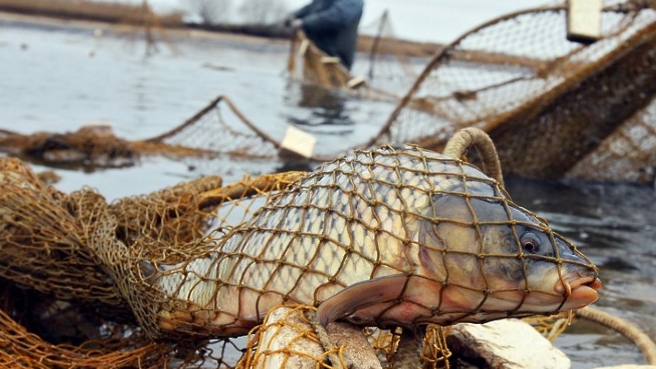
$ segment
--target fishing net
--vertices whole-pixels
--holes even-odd
[[[113,167],[123,167],[137,165],[142,156],[159,155],[173,159],[191,158],[210,159],[220,156],[254,161],[259,159],[276,157],[280,143],[258,128],[244,116],[227,96],[218,96],[185,122],[174,128],[155,137],[143,140],[127,140],[114,136],[110,126],[102,124],[85,126],[73,132],[60,133],[48,132],[39,132],[32,134],[24,134],[0,129],[0,151],[27,161],[54,166],[62,166],[68,168],[82,167],[87,169]]]
[[[388,10],[385,10],[380,17],[367,24],[359,24],[359,49],[366,51],[366,59],[362,58],[353,67],[353,74],[359,76],[366,76],[368,83],[373,85],[380,89],[391,91],[399,88],[398,82],[403,81],[411,82],[416,80],[424,64],[415,60],[433,56],[438,49],[438,45],[426,43],[416,43],[399,39],[396,34],[391,16]],[[387,83],[394,81],[394,86],[386,87]],[[369,37],[363,36],[363,34],[376,35]]]
[[[134,164],[139,155],[129,141],[118,138],[113,133],[110,126],[101,124],[82,127],[78,131],[66,133],[42,132],[26,135],[13,132],[0,130],[0,150],[15,156],[45,163],[60,164],[77,163],[81,165],[105,167],[119,167]]]
[[[577,162],[567,171],[567,176],[577,178],[602,181],[625,181],[639,183],[653,183],[656,178],[656,174],[654,170],[656,161],[656,101],[652,100],[643,108],[630,117],[610,135],[600,142],[597,148]]]
[[[416,142],[425,147],[440,149],[455,130],[472,126],[485,130],[495,142],[504,168],[508,173],[540,178],[580,177],[594,179],[653,181],[653,116],[650,109],[654,93],[654,33],[656,29],[656,13],[648,2],[628,2],[604,8],[601,17],[601,39],[589,46],[566,40],[567,8],[560,6],[517,12],[488,22],[468,32],[439,52],[398,105],[377,137],[370,141],[369,145],[384,142]]]
[[[100,247],[116,247],[105,256],[109,259],[124,257],[116,268],[129,268],[143,257],[182,260],[207,251],[207,245],[197,241],[217,221],[212,209],[222,202],[278,188],[295,174],[290,173],[253,179],[245,177],[243,181],[221,188],[221,177],[211,176],[184,183],[144,196],[125,198],[108,205],[101,195],[90,189],[83,189],[67,195],[41,182],[27,166],[17,159],[2,159],[0,177],[2,225],[0,283],[3,299],[0,321],[0,351],[3,363],[18,363],[35,368],[70,367],[162,367],[168,364],[181,367],[200,367],[208,362],[231,367],[238,361],[244,344],[234,343],[229,339],[213,339],[209,337],[192,343],[157,341],[140,326],[131,307],[103,265],[104,260],[95,253],[92,247],[96,241]],[[234,221],[252,213],[247,202],[240,202],[229,212]],[[127,251],[122,255],[116,255],[112,251]]]
[[[398,76],[399,70],[395,73],[390,72],[390,65],[407,65],[407,63],[390,62],[389,60],[377,60],[373,57],[378,53],[376,49],[380,43],[375,40],[372,46],[370,66],[384,67],[387,71],[386,76],[380,70],[375,82],[371,79],[366,79],[361,75],[354,75],[342,65],[338,57],[329,56],[311,42],[302,31],[297,31],[293,36],[287,66],[287,71],[289,76],[304,83],[314,84],[329,91],[333,89],[340,89],[353,95],[373,100],[396,101],[399,96],[381,87],[388,83],[392,75]],[[388,51],[392,55],[402,55],[400,51],[391,51],[396,43],[399,49],[398,41],[387,39]],[[369,68],[369,74],[373,75],[373,69]],[[398,90],[398,80],[395,86]]]
[[[375,147],[381,144],[412,142],[439,151],[454,132],[465,127],[479,127],[489,134],[497,146],[504,169],[508,174],[549,179],[567,177],[647,183],[654,181],[654,134],[656,130],[653,111],[654,66],[653,53],[656,13],[649,2],[628,2],[606,6],[601,13],[601,38],[593,44],[583,44],[567,40],[567,6],[559,5],[516,12],[490,21],[470,31],[437,52],[383,125],[379,133],[359,147]],[[339,153],[323,153],[314,159],[324,161],[337,157]]]
[[[569,307],[566,296],[534,284],[529,276],[532,262],[552,263],[552,275],[542,276],[556,283],[569,283],[570,274],[596,276],[596,268],[574,248],[552,232],[546,223],[513,204],[500,183],[460,160],[414,147],[398,148],[386,147],[370,151],[360,150],[310,172],[289,172],[245,178],[233,184],[222,185],[220,177],[205,177],[146,195],[126,198],[108,204],[101,195],[87,188],[66,195],[43,183],[18,159],[2,159],[0,211],[3,216],[0,273],[4,298],[0,318],[0,354],[2,360],[32,367],[102,366],[183,367],[245,367],[269,360],[274,351],[263,349],[282,327],[295,328],[287,319],[257,327],[267,313],[281,304],[318,306],[310,327],[300,327],[296,336],[316,342],[317,327],[344,315],[357,326],[416,326],[424,320],[445,325],[460,321],[483,321],[505,317],[553,313]],[[510,234],[509,251],[491,249],[482,242],[498,224],[532,228],[545,234],[546,256],[519,246],[524,237],[519,229]],[[446,329],[430,324],[423,335],[420,359],[427,368],[448,367],[450,353],[445,343]],[[405,329],[384,330],[368,328],[364,331],[375,358],[394,364],[396,346],[403,347]],[[371,298],[366,282],[351,292],[344,288],[369,279],[381,281],[388,296],[378,303],[340,312],[342,304]],[[449,306],[448,302],[425,300],[425,296],[450,296],[453,290],[479,300],[472,305]],[[437,233],[443,242],[453,237],[478,239],[471,249],[448,250],[435,245]],[[308,358],[325,364],[322,357],[334,355],[331,366],[342,360],[341,346],[325,349],[322,354]],[[447,275],[434,275],[432,258],[453,253],[455,259],[443,261]],[[498,263],[517,272],[517,280],[498,280],[494,271]],[[276,353],[286,361],[297,355],[298,347],[280,346]],[[495,307],[496,296],[513,295],[512,306]],[[411,321],[397,314],[396,306],[417,311]],[[424,288],[426,284],[443,292],[417,295],[410,292]],[[474,286],[458,276],[461,270],[480,279]],[[531,296],[544,294],[539,310],[530,304]],[[326,304],[318,303],[344,290],[347,294]],[[422,228],[421,224],[438,221],[440,229]]]
[[[273,367],[297,367],[320,368],[340,367],[344,368],[367,367],[374,367],[370,361],[352,357],[365,356],[367,352],[374,358],[388,364],[389,367],[394,367],[395,355],[398,347],[401,334],[400,330],[387,330],[369,327],[359,331],[352,327],[342,334],[348,335],[346,339],[335,342],[335,345],[327,349],[321,346],[321,339],[312,326],[312,321],[304,314],[317,309],[307,306],[300,306],[292,308],[277,308],[268,313],[264,323],[255,330],[249,339],[249,347],[239,366],[246,368],[268,366]],[[446,339],[447,328],[434,325],[427,326],[420,355],[420,365],[425,368],[449,368],[451,353],[447,346]],[[270,319],[272,314],[281,315],[276,319]],[[334,332],[331,337],[340,337]]]
[[[453,132],[465,127],[478,127],[487,132],[494,141],[507,174],[549,179],[565,177],[649,183],[656,178],[654,97],[655,76],[654,47],[656,27],[656,13],[651,2],[629,1],[606,6],[601,13],[601,38],[590,45],[567,41],[567,6],[559,5],[516,12],[490,21],[470,31],[437,52],[403,98],[396,100],[396,107],[376,135],[357,147],[376,147],[381,144],[413,142],[439,152]],[[166,155],[172,157],[207,157],[226,156],[242,160],[273,159],[277,158],[280,142],[252,122],[224,95],[214,100],[183,124],[156,137],[140,141],[127,141],[96,132],[94,136],[104,139],[89,139],[89,130],[77,140],[56,134],[19,135],[0,130],[0,150],[51,163],[60,161],[109,162],[113,165],[132,165],[140,155]],[[290,71],[302,74],[304,79],[328,86],[356,86],[362,83],[301,38],[291,44]],[[368,98],[391,99],[394,95],[366,84],[356,92]],[[342,154],[328,151],[312,157],[320,162],[330,160]]]
[[[182,149],[198,149],[200,156],[211,157],[222,155],[232,158],[252,160],[275,157],[280,146],[280,142],[270,136],[247,118],[227,96],[219,96],[181,125],[165,133],[138,143],[146,148],[153,147],[151,153],[161,152],[163,147],[174,147]],[[182,151],[180,156],[186,156]]]
[[[306,81],[328,87],[347,88],[354,87],[359,81],[354,81],[348,70],[341,64],[338,57],[331,57],[320,50],[311,42],[307,38],[302,31],[297,31],[292,41],[288,62],[288,71],[290,75]]]

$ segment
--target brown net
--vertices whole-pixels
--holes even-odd
[[[425,147],[440,149],[455,130],[471,126],[482,128],[491,136],[497,146],[504,168],[508,173],[541,178],[555,178],[570,176],[599,179],[653,181],[652,166],[653,119],[649,109],[654,93],[654,58],[653,48],[656,14],[647,2],[628,2],[605,8],[601,15],[602,38],[589,46],[566,40],[567,8],[563,6],[517,12],[488,22],[467,33],[438,53],[399,104],[378,136],[370,141],[370,146],[382,142],[416,142]]]
[[[227,96],[218,96],[185,122],[170,130],[150,139],[130,141],[116,137],[108,125],[92,125],[81,127],[78,131],[64,133],[42,132],[31,134],[22,134],[0,129],[0,152],[4,152],[27,161],[54,166],[63,166],[69,168],[88,168],[123,167],[137,165],[142,156],[159,155],[173,159],[188,158],[199,158],[210,159],[220,156],[250,160],[275,157],[280,143],[249,121]]]
[[[336,319],[353,325],[390,328],[392,332],[368,328],[365,332],[374,356],[386,363],[401,361],[393,353],[409,332],[422,332],[421,360],[427,368],[449,367],[449,352],[445,342],[445,326],[460,321],[480,322],[512,316],[550,314],[587,305],[595,299],[596,268],[572,245],[551,231],[546,222],[514,204],[498,182],[462,160],[410,146],[357,151],[308,173],[292,172],[249,178],[223,187],[219,177],[202,178],[147,195],[123,199],[108,205],[94,190],[85,189],[66,195],[44,184],[18,159],[3,159],[1,211],[3,215],[2,262],[3,312],[0,316],[0,353],[6,362],[19,362],[29,367],[133,367],[237,367],[270,360],[271,350],[264,349],[283,327],[294,329],[293,323],[266,323],[243,339],[278,305],[317,307],[311,328],[298,328],[298,340],[317,341],[318,326],[330,329]],[[325,347],[321,354],[303,356],[322,363],[325,356],[336,366],[345,356],[342,345]],[[284,361],[298,356],[298,347],[282,345],[277,352]]]
[[[601,15],[601,38],[593,44],[586,45],[566,40],[567,8],[563,5],[520,11],[490,21],[470,31],[437,52],[396,107],[377,135],[357,147],[376,147],[382,144],[413,142],[439,152],[453,132],[465,127],[478,127],[487,132],[494,140],[506,173],[549,179],[564,177],[649,183],[656,179],[654,96],[656,81],[654,53],[656,14],[652,2],[627,1],[605,7]],[[220,96],[183,124],[159,136],[143,141],[125,141],[112,136],[106,130],[81,130],[77,136],[41,133],[25,136],[0,130],[0,150],[51,163],[70,162],[109,163],[113,165],[131,165],[141,155],[165,155],[173,157],[213,157],[221,155],[250,160],[276,157],[280,143],[250,121],[226,97]],[[311,45],[299,40],[293,43],[290,61],[306,58],[306,69],[298,61],[290,63],[293,71],[305,71],[306,78],[328,86],[359,85],[338,65],[329,60]],[[389,98],[393,95],[366,85],[360,91],[370,98]],[[315,156],[317,161],[327,161],[341,155],[338,151]]]
[[[13,318],[9,315],[16,315],[16,312],[6,305],[8,301],[15,302],[18,291],[13,291],[9,297],[4,298],[5,303],[0,312],[0,366],[13,369],[17,367],[38,369],[82,367],[86,368],[121,367],[162,368],[171,360],[173,350],[170,344],[154,342],[133,326],[105,326],[106,336],[101,338],[91,338],[79,343],[67,343],[52,344],[45,340],[53,337],[42,333],[38,335],[27,329],[30,323],[23,320],[24,316]],[[52,328],[68,330],[76,326],[85,325],[94,329],[104,324],[95,321],[93,326],[87,322],[81,322],[79,316],[84,314],[83,310],[75,309],[73,314],[67,314],[68,310],[57,307],[52,309],[51,314],[66,314]],[[38,316],[38,322],[44,324],[53,324],[54,322],[43,316]],[[36,299],[22,308],[33,310]],[[77,332],[74,336],[81,337],[81,333]]]
[[[398,101],[398,95],[380,87],[389,82],[392,74],[389,65],[408,65],[403,61],[395,63],[385,62],[376,62],[374,58],[376,45],[372,45],[370,65],[376,65],[380,67],[387,67],[387,76],[379,70],[377,80],[366,79],[362,76],[354,75],[342,65],[338,57],[329,56],[310,41],[302,31],[296,31],[292,37],[290,51],[288,58],[287,69],[288,74],[291,78],[316,85],[328,90],[333,89],[341,89],[356,96],[372,99],[391,101]],[[399,43],[395,39],[389,38],[385,40],[389,44]],[[396,71],[394,76],[398,78],[398,74],[409,69],[403,68]],[[387,50],[394,55],[399,55],[402,53]],[[382,22],[387,23],[385,15]],[[372,68],[369,73],[374,73]],[[334,152],[333,157],[338,154]]]
[[[412,58],[431,56],[436,52],[439,46],[435,44],[419,43],[408,42],[397,37],[394,27],[392,16],[386,8],[379,18],[373,20],[367,24],[359,24],[359,50],[366,50],[366,63],[362,59],[353,66],[354,74],[360,76],[366,76],[368,83],[389,91],[397,90],[399,80],[411,82],[415,80],[421,71],[422,64],[412,62]],[[398,84],[394,87],[385,87],[392,79]],[[376,35],[372,37],[363,36],[363,34]]]
[[[325,87],[350,88],[353,78],[349,72],[340,62],[339,57],[331,57],[320,50],[311,42],[307,38],[302,31],[297,31],[292,40],[287,69],[291,76],[298,78],[311,83],[315,83]]]
[[[552,342],[562,333],[566,330],[567,326],[571,324],[573,316],[572,317],[571,311],[550,316],[540,316],[528,317],[523,320],[532,325],[539,333]]]
[[[152,304],[157,316],[140,317],[152,324],[157,323],[156,331],[194,335],[199,332],[220,335],[245,334],[274,306],[286,303],[320,306],[318,316],[323,323],[345,317],[356,324],[414,326],[421,323],[449,324],[460,321],[482,321],[500,317],[530,315],[537,312],[554,313],[571,304],[553,290],[554,285],[567,284],[575,270],[594,280],[594,267],[571,246],[552,232],[545,223],[512,203],[498,183],[461,161],[412,147],[396,150],[388,147],[373,151],[361,151],[323,166],[294,183],[292,187],[269,199],[252,218],[224,232],[211,234],[207,241],[215,245],[210,253],[175,264],[163,260],[141,269],[148,283],[141,286],[149,293],[155,291],[165,296],[166,304]],[[529,266],[538,261],[555,263],[554,274],[543,276],[548,288],[529,277]],[[516,284],[493,278],[497,265],[516,272]],[[462,295],[468,303],[448,303],[446,296]],[[441,291],[437,296],[417,295],[417,291]],[[131,304],[144,306],[157,300],[149,297],[146,301]],[[452,245],[449,233],[461,240]],[[363,298],[370,295],[372,300],[361,306]],[[524,242],[532,247],[527,252],[521,246]],[[138,292],[135,297],[142,298],[146,292]],[[520,224],[508,228],[504,224]],[[407,318],[407,310],[414,312]]]
[[[17,159],[3,159],[0,163],[0,190],[2,222],[0,226],[2,237],[0,245],[3,253],[0,263],[2,277],[12,281],[19,286],[27,287],[60,299],[112,305],[121,305],[122,301],[112,285],[113,284],[95,262],[87,247],[88,241],[84,226],[86,214],[81,213],[75,202],[76,195],[68,196],[41,182],[30,169]],[[102,196],[95,196],[102,201]]]
[[[39,132],[28,135],[8,131],[0,130],[0,151],[26,159],[39,162],[62,165],[67,164],[106,167],[118,167],[132,165],[138,160],[139,154],[130,142],[116,137],[108,125],[91,125],[80,128],[77,132],[65,133]]]
[[[167,152],[167,147],[173,147],[181,150],[179,156],[186,156],[186,150],[199,150],[198,156],[213,156],[222,155],[237,158],[253,160],[260,158],[270,158],[275,156],[280,145],[278,141],[259,128],[242,113],[227,96],[219,96],[207,105],[196,114],[178,127],[155,137],[139,142],[138,146],[152,154]]]
[[[208,245],[198,241],[210,227],[228,224],[213,218],[212,209],[226,201],[278,189],[294,177],[294,173],[248,179],[222,188],[220,177],[206,177],[143,196],[122,199],[113,204],[107,204],[103,198],[92,190],[86,189],[67,195],[41,183],[33,172],[17,159],[2,159],[2,200],[0,208],[3,215],[2,260],[3,312],[1,333],[4,340],[1,350],[7,362],[20,362],[31,367],[138,367],[161,367],[169,363],[181,367],[201,367],[206,364],[233,367],[239,359],[245,343],[234,343],[229,339],[212,339],[208,337],[192,342],[157,342],[140,327],[127,300],[123,298],[102,263],[115,261],[119,256],[118,269],[138,268],[137,262],[144,257],[172,260],[187,258],[206,251]],[[245,200],[232,208],[228,215],[236,222],[252,212]],[[109,261],[101,259],[92,250],[95,241],[101,247],[115,247],[105,254]],[[114,251],[126,253],[117,256]]]
[[[569,170],[567,176],[591,180],[610,181],[626,181],[640,183],[653,183],[656,178],[655,166],[656,160],[656,102],[652,100],[644,107],[631,116],[609,136],[599,143],[598,147],[573,165]]]

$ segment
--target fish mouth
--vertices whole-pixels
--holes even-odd
[[[580,309],[594,302],[598,299],[598,291],[602,285],[600,280],[595,276],[589,276],[587,277],[580,277],[568,282],[569,281],[564,281],[556,283],[555,292],[564,296],[566,300],[562,310]]]

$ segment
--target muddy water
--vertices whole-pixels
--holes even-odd
[[[276,138],[280,138],[287,124],[294,123],[318,136],[319,145],[334,148],[359,143],[376,131],[393,109],[390,103],[371,101],[337,94],[317,96],[317,90],[287,80],[283,75],[288,47],[285,43],[231,37],[218,39],[180,37],[169,33],[170,44],[158,44],[159,51],[149,56],[140,34],[102,30],[97,26],[57,25],[0,18],[0,91],[0,128],[29,133],[42,130],[60,132],[75,130],[84,124],[99,122],[110,123],[118,137],[133,139],[150,137],[176,126],[220,94],[228,95],[250,119]],[[652,188],[622,185],[536,182],[510,179],[507,187],[516,202],[545,216],[557,230],[574,240],[600,267],[604,285],[598,305],[639,325],[652,337],[656,336],[656,196]],[[152,191],[212,171],[222,174],[229,181],[248,173],[254,174],[276,170],[278,163],[220,162],[210,169],[191,170],[189,164],[158,158],[146,158],[137,167],[89,172],[57,169],[63,180],[57,185],[62,191],[72,191],[86,185],[96,188],[109,199]],[[593,324],[575,323],[555,343],[572,358],[574,368],[644,362],[641,354],[619,335]],[[410,81],[397,81],[397,90],[404,91]],[[368,66],[359,62],[355,71],[366,71]]]

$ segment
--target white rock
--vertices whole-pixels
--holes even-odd
[[[454,354],[472,360],[482,360],[491,368],[524,369],[567,369],[571,367],[571,362],[568,357],[527,323],[517,319],[505,319],[482,324],[463,323],[455,325],[447,339]]]

